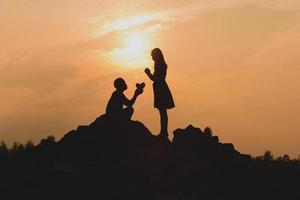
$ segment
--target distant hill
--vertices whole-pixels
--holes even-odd
[[[42,199],[49,198],[76,198],[80,197],[86,199],[134,199],[165,200],[182,199],[186,200],[203,199],[281,199],[285,197],[295,198],[300,196],[299,185],[300,171],[299,164],[266,162],[259,162],[246,155],[239,153],[232,144],[224,144],[219,141],[218,137],[213,135],[211,129],[207,128],[203,131],[190,125],[184,129],[178,129],[174,131],[174,137],[172,142],[165,141],[153,135],[140,121],[126,121],[115,119],[103,115],[87,126],[80,126],[75,130],[68,132],[58,143],[51,137],[44,139],[37,145],[7,153],[0,152],[0,191],[2,195],[8,195],[12,197],[38,196]]]

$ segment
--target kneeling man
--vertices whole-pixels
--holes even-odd
[[[137,87],[135,91],[134,95],[130,100],[124,95],[124,91],[127,90],[127,85],[123,78],[117,78],[114,82],[114,86],[116,90],[113,92],[111,97],[108,102],[106,109],[106,114],[110,115],[114,117],[126,119],[131,119],[132,116],[134,111],[132,107],[136,100],[139,95],[143,93],[143,89],[145,85],[144,83],[138,84],[136,84]],[[126,108],[122,108],[125,104]]]

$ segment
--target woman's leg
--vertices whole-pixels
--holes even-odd
[[[168,119],[167,110],[165,109],[161,109],[159,110],[160,114],[160,118],[161,128],[160,134],[164,136],[167,136],[168,138]]]

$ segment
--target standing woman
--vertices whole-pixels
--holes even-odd
[[[152,74],[149,68],[145,68],[145,72],[149,78],[153,81],[154,103],[154,107],[158,109],[160,114],[160,118],[161,130],[159,136],[165,139],[168,139],[168,118],[167,109],[170,109],[175,107],[174,101],[170,90],[165,80],[167,72],[167,65],[161,50],[158,48],[156,48],[152,50],[151,55],[154,62],[154,73]]]

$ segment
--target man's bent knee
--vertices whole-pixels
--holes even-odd
[[[128,107],[124,109],[125,114],[127,119],[131,119],[132,116],[134,112],[134,109],[132,107]]]

